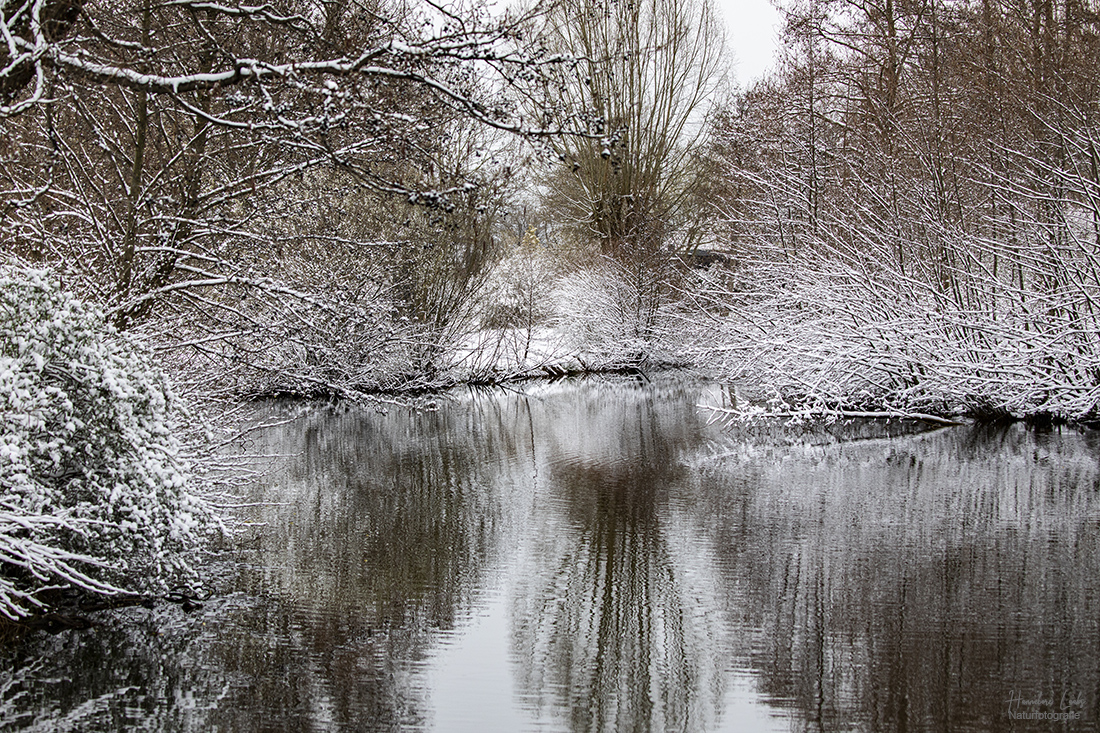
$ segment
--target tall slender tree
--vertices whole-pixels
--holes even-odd
[[[560,178],[562,203],[569,219],[577,223],[580,235],[598,242],[602,252],[648,252],[666,247],[686,251],[696,242],[697,226],[690,204],[699,181],[693,156],[705,130],[703,121],[723,82],[723,37],[710,0],[559,0],[547,14],[542,36],[549,49],[575,57],[577,64],[557,70],[561,109],[568,117],[585,119],[594,137],[556,137],[552,144],[566,171]]]

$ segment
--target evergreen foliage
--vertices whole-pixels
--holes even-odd
[[[64,292],[48,272],[8,264],[0,265],[0,541],[0,612],[12,619],[24,616],[40,603],[34,594],[56,584],[74,583],[89,590],[112,592],[123,586],[145,589],[163,588],[170,579],[190,572],[189,558],[212,523],[210,511],[190,490],[189,471],[173,431],[180,411],[164,376],[152,363],[151,356],[107,324],[101,312]]]

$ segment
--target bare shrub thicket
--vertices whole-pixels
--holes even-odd
[[[723,173],[716,190],[725,236],[740,268],[703,286],[696,323],[722,337],[699,336],[699,354],[759,395],[783,404],[825,408],[919,409],[987,415],[1050,415],[1075,419],[1096,417],[1100,388],[1096,310],[1100,289],[1100,175],[1096,172],[1099,26],[1091,15],[1038,4],[1019,11],[999,2],[953,3],[926,0],[903,4],[812,2],[789,7],[785,65],[779,74],[743,95],[718,124],[711,165]]]

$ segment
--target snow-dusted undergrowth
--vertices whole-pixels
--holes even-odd
[[[140,348],[106,324],[101,313],[62,291],[47,272],[0,263],[0,613],[10,618],[25,616],[41,604],[36,594],[52,586],[73,584],[98,592],[126,589],[154,590],[191,571],[190,558],[213,520],[205,504],[189,491],[189,473],[173,431],[178,410],[165,378]]]
[[[535,247],[524,247],[503,260],[493,271],[478,299],[480,316],[450,354],[449,371],[454,381],[479,381],[626,369],[679,362],[679,328],[670,321],[672,306],[669,268],[649,268],[602,257],[579,266],[556,260],[553,254]]]
[[[694,358],[741,388],[742,395],[771,412],[827,415],[839,409],[1017,418],[1042,415],[1071,420],[1096,419],[1100,402],[1100,329],[1091,307],[1091,284],[1078,282],[1042,291],[1007,287],[995,279],[969,279],[962,306],[954,293],[913,278],[877,277],[869,267],[858,270],[806,262],[761,265],[742,275],[735,284],[704,276],[696,286],[696,308],[688,312],[687,327],[694,335]]]
[[[633,268],[608,258],[593,266],[570,274],[559,281],[554,292],[556,308],[555,323],[576,350],[590,355],[588,360],[598,368],[614,368],[669,360],[664,351],[666,316],[668,302],[663,272],[649,270],[640,266]]]

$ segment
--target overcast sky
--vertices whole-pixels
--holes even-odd
[[[772,65],[780,22],[778,13],[769,0],[715,0],[718,9],[725,19],[728,28],[727,43],[735,57],[734,71],[739,82],[742,87],[763,75]]]

